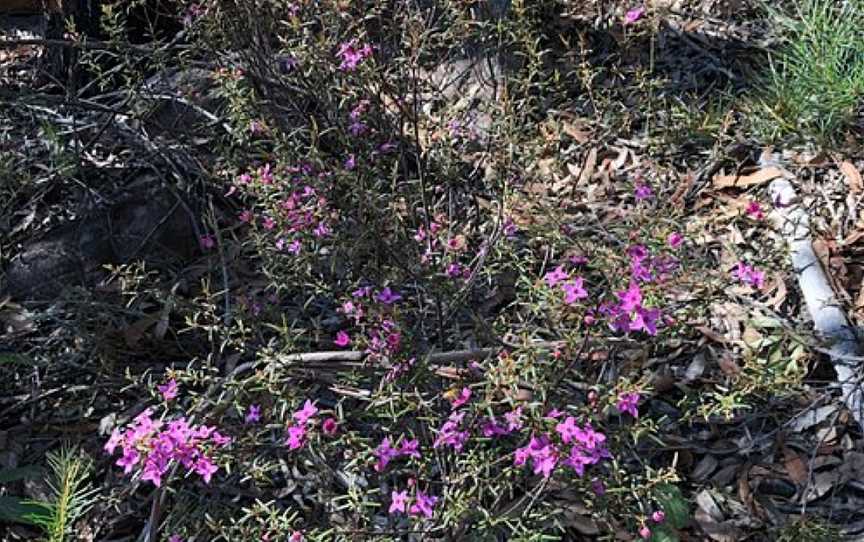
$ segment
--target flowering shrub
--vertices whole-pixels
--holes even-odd
[[[258,1],[209,0],[184,7],[178,62],[219,62],[206,78],[216,105],[200,138],[175,143],[197,159],[175,162],[178,172],[196,163],[195,185],[184,193],[201,206],[176,205],[193,218],[196,258],[181,277],[134,263],[111,269],[105,287],[132,314],[147,315],[119,334],[138,365],[123,374],[128,383],[99,426],[117,502],[150,504],[132,515],[158,540],[482,540],[677,539],[691,521],[684,445],[659,443],[672,432],[701,435],[715,430],[699,426],[741,412],[753,398],[801,380],[803,353],[775,327],[717,319],[732,312],[730,300],[754,304],[781,290],[772,258],[755,240],[773,211],[748,195],[736,200],[724,223],[742,242],[720,243],[684,206],[696,180],[670,174],[648,145],[625,143],[604,136],[602,104],[594,98],[608,83],[562,90],[573,66],[589,64],[591,37],[564,15],[554,28],[544,18],[573,8],[569,2],[512,2],[499,14],[492,2]],[[614,31],[624,37],[650,31],[655,9],[628,5],[614,13]],[[574,100],[589,100],[596,116],[590,136],[568,124]],[[722,366],[724,378],[704,378],[706,359]],[[581,59],[559,49],[578,34]]]

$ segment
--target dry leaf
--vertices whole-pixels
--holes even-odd
[[[561,127],[564,132],[580,144],[583,144],[589,141],[592,135],[591,129],[587,127],[587,125],[581,122],[573,123],[566,121],[562,121]]]
[[[850,191],[855,194],[861,193],[864,189],[864,183],[861,174],[851,162],[845,161],[840,164],[839,169],[843,174],[849,186]]]
[[[804,461],[799,454],[798,454],[788,448],[784,450],[784,464],[785,470],[791,480],[798,484],[804,484],[808,479],[809,475],[809,471]]]
[[[751,174],[742,176],[734,175],[715,175],[713,179],[714,188],[744,187],[760,185],[779,177],[784,176],[783,170],[774,166],[762,169]]]

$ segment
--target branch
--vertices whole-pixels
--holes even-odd
[[[812,245],[807,211],[798,202],[796,190],[787,179],[777,179],[771,183],[769,188],[782,220],[781,230],[789,246],[792,265],[817,334],[828,343],[827,353],[837,374],[837,381],[842,388],[843,401],[860,427],[864,428],[864,390],[861,385],[861,370],[860,345],[834,292]],[[776,158],[763,156],[761,166],[775,165],[779,167]]]

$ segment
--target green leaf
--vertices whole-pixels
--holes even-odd
[[[653,528],[652,531],[652,535],[650,539],[651,542],[679,542],[680,540],[676,533],[666,525],[661,525]]]
[[[662,484],[656,490],[655,497],[666,516],[666,522],[673,527],[677,529],[684,528],[690,521],[689,507],[679,488],[671,484]]]
[[[11,496],[0,496],[0,523],[9,522],[37,525],[40,520],[44,520],[49,516],[44,504]]]

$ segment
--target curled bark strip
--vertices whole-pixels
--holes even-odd
[[[798,202],[796,191],[792,184],[785,178],[773,180],[769,187],[772,198],[782,219],[782,232],[788,244],[793,268],[817,335],[827,343],[827,353],[837,374],[837,380],[842,389],[843,401],[860,427],[864,428],[864,392],[861,373],[860,344],[833,290],[811,242],[808,213]],[[763,166],[776,165],[776,159],[764,158]]]

